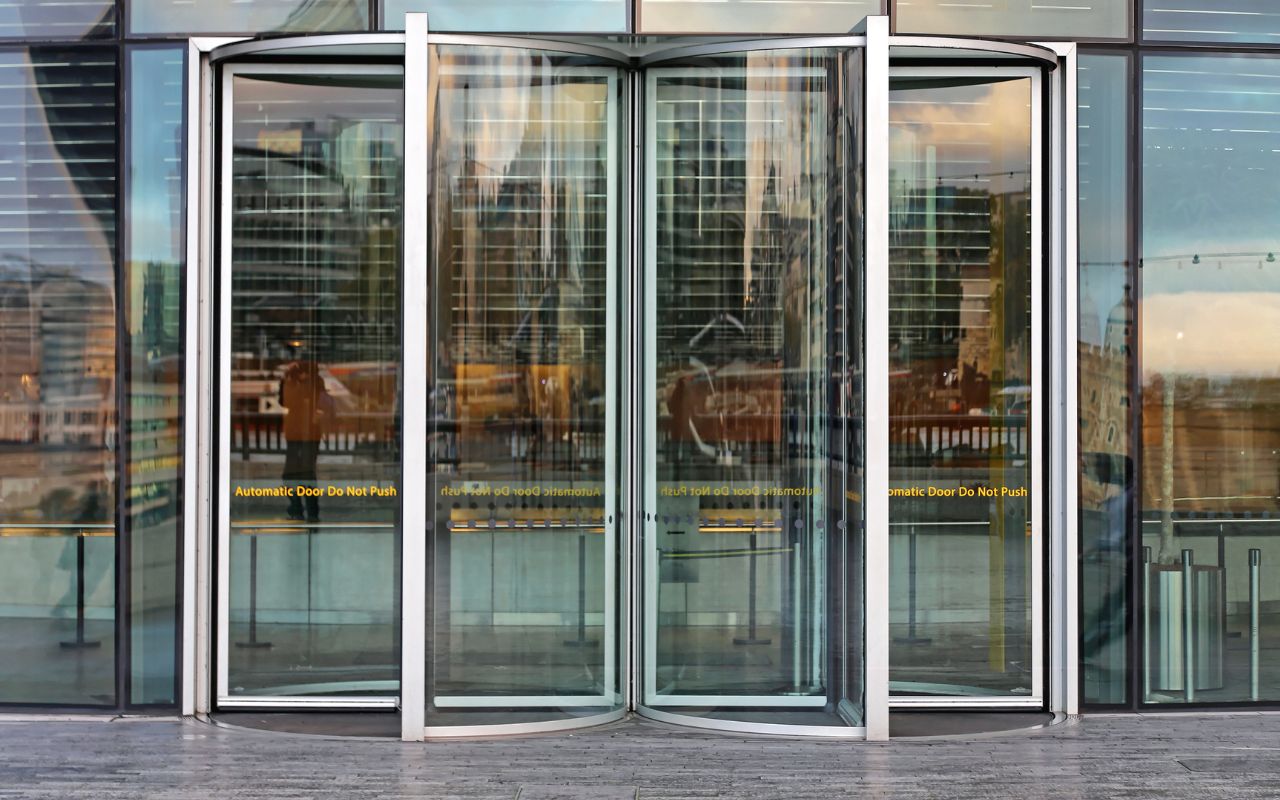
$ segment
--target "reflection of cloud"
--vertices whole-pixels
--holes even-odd
[[[1142,309],[1142,351],[1144,378],[1159,373],[1212,376],[1239,375],[1280,375],[1280,351],[1276,344],[1280,339],[1280,293],[1254,292],[1185,292],[1144,297]]]

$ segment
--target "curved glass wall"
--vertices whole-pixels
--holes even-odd
[[[890,84],[890,392],[891,690],[894,695],[1035,698],[1036,672],[1039,521],[1034,518],[1036,399],[1040,361],[1034,329],[1033,271],[1039,263],[1033,220],[1038,167],[1034,153],[1037,83],[1034,67],[980,71],[936,68],[925,72],[899,70]]]
[[[643,579],[641,702],[648,710],[723,721],[829,727],[861,725],[861,485],[861,299],[858,116],[861,51],[800,49],[738,53],[649,68],[646,75],[644,398]]]
[[[622,546],[618,513],[619,154],[622,75],[617,68],[579,56],[528,49],[475,46],[436,46],[430,52],[430,238],[433,249],[428,312],[428,543],[427,728],[554,722],[621,709],[619,568]]]
[[[228,68],[224,136],[224,266],[223,454],[225,471],[221,566],[223,578],[220,695],[227,704],[243,698],[397,694],[399,674],[399,416],[397,386],[400,359],[399,252],[402,140],[402,87],[398,67],[310,66]]]

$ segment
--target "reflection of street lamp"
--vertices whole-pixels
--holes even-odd
[[[1163,451],[1161,481],[1162,509],[1161,516],[1160,547],[1157,559],[1158,563],[1172,563],[1174,554],[1173,509],[1174,470],[1173,463],[1174,429],[1174,397],[1176,384],[1177,354],[1178,349],[1176,345],[1172,349],[1171,367],[1167,372],[1163,381],[1162,412],[1162,445]],[[1181,342],[1185,336],[1181,330],[1175,334],[1175,342]]]

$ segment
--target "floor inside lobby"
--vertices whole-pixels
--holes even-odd
[[[946,740],[899,739],[886,744],[709,733],[634,720],[579,732],[501,739],[412,744],[380,740],[266,733],[171,718],[88,718],[0,716],[0,798],[132,800],[136,798],[454,798],[472,800],[659,800],[868,797],[919,798],[1086,798],[1117,797],[1275,798],[1280,775],[1280,713],[1253,712],[1232,714],[1095,715],[1037,730]]]

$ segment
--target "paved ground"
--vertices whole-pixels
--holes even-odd
[[[635,720],[585,732],[499,740],[406,744],[393,741],[339,739],[227,729],[194,721],[148,720],[86,721],[0,717],[0,798],[183,798],[489,798],[507,800],[774,798],[906,797],[911,798],[1100,798],[1109,797],[1280,798],[1280,713],[1096,716],[1042,730],[949,741],[900,740],[887,744],[801,740],[698,733]]]

